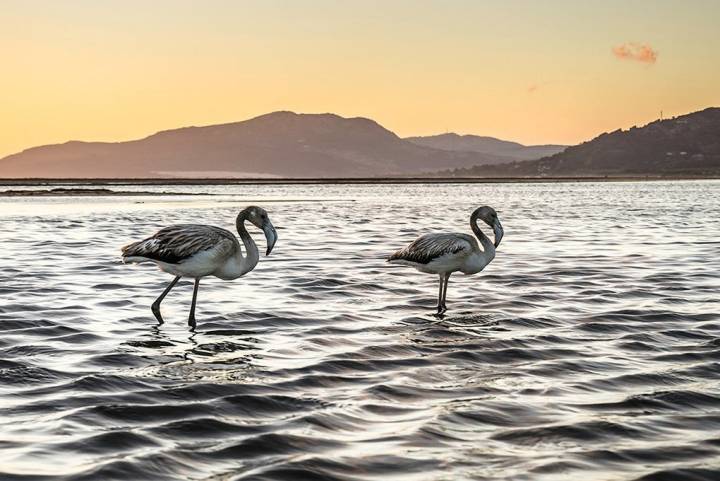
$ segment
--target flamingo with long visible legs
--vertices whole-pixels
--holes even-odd
[[[481,271],[494,259],[496,251],[504,234],[503,228],[494,209],[488,206],[484,206],[475,210],[470,217],[470,224],[475,237],[461,233],[436,233],[423,235],[404,248],[397,251],[388,258],[387,262],[411,266],[421,272],[439,275],[439,287],[437,311],[439,317],[447,311],[446,302],[447,288],[451,274],[455,272],[461,272],[465,274],[475,274]],[[494,237],[494,242],[489,239],[482,231],[477,224],[477,220],[482,220],[493,229]]]
[[[236,219],[236,228],[245,249],[245,256],[236,237],[230,231],[214,226],[194,224],[175,225],[164,228],[151,237],[128,245],[122,248],[122,258],[125,263],[153,262],[163,271],[176,276],[159,297],[152,303],[151,310],[160,324],[164,323],[160,310],[161,302],[182,277],[190,277],[194,279],[194,289],[188,323],[194,329],[196,325],[195,310],[200,278],[208,276],[214,276],[224,280],[231,280],[241,277],[254,269],[260,259],[257,246],[245,227],[245,220],[263,230],[267,241],[266,255],[270,254],[277,240],[277,233],[265,210],[256,206],[250,206],[240,212]]]

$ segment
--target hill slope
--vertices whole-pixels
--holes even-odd
[[[453,175],[486,176],[605,176],[640,175],[720,175],[720,108],[709,108],[704,110],[670,119],[655,121],[644,126],[602,134],[594,139],[568,148],[560,153],[534,161],[517,162],[494,166],[477,166],[470,169],[461,169],[452,173]],[[447,171],[438,175],[448,175]]]
[[[441,150],[454,151],[478,152],[502,158],[507,161],[518,160],[533,160],[558,153],[564,150],[568,146],[560,145],[538,145],[528,146],[491,137],[471,135],[459,135],[455,133],[448,133],[439,135],[419,137],[408,137],[407,140],[416,144]]]
[[[403,139],[371,120],[363,118],[345,118],[332,114],[298,114],[290,112],[275,112],[241,122],[201,127],[191,127],[159,132],[143,139],[119,143],[73,141],[62,144],[37,147],[0,159],[0,178],[45,177],[60,178],[169,177],[338,177],[404,175],[450,168],[465,167],[499,161],[494,156],[476,152],[454,152],[421,146]]]

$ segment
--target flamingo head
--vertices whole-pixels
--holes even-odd
[[[263,230],[266,238],[267,244],[266,256],[270,254],[277,240],[277,233],[265,209],[257,206],[249,206],[241,214],[254,225],[262,230]]]

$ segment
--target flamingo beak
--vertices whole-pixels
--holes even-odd
[[[504,234],[504,232],[503,227],[498,219],[496,219],[492,226],[494,234],[495,242],[494,240],[494,245],[497,249]]]
[[[277,233],[274,227],[271,222],[268,220],[263,224],[262,229],[266,237],[267,245],[266,256],[270,254],[277,240]]]

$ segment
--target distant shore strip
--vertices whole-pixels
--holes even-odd
[[[0,186],[53,186],[57,185],[74,186],[149,185],[291,185],[314,184],[446,184],[501,183],[553,183],[675,181],[680,180],[707,180],[720,179],[720,176],[666,175],[662,176],[627,175],[623,176],[586,176],[564,177],[402,177],[340,178],[26,178],[0,179]],[[56,195],[184,195],[188,193],[124,192],[110,191],[106,189],[69,189],[54,189]],[[11,191],[0,191],[0,195],[53,195],[48,190],[33,190]]]

